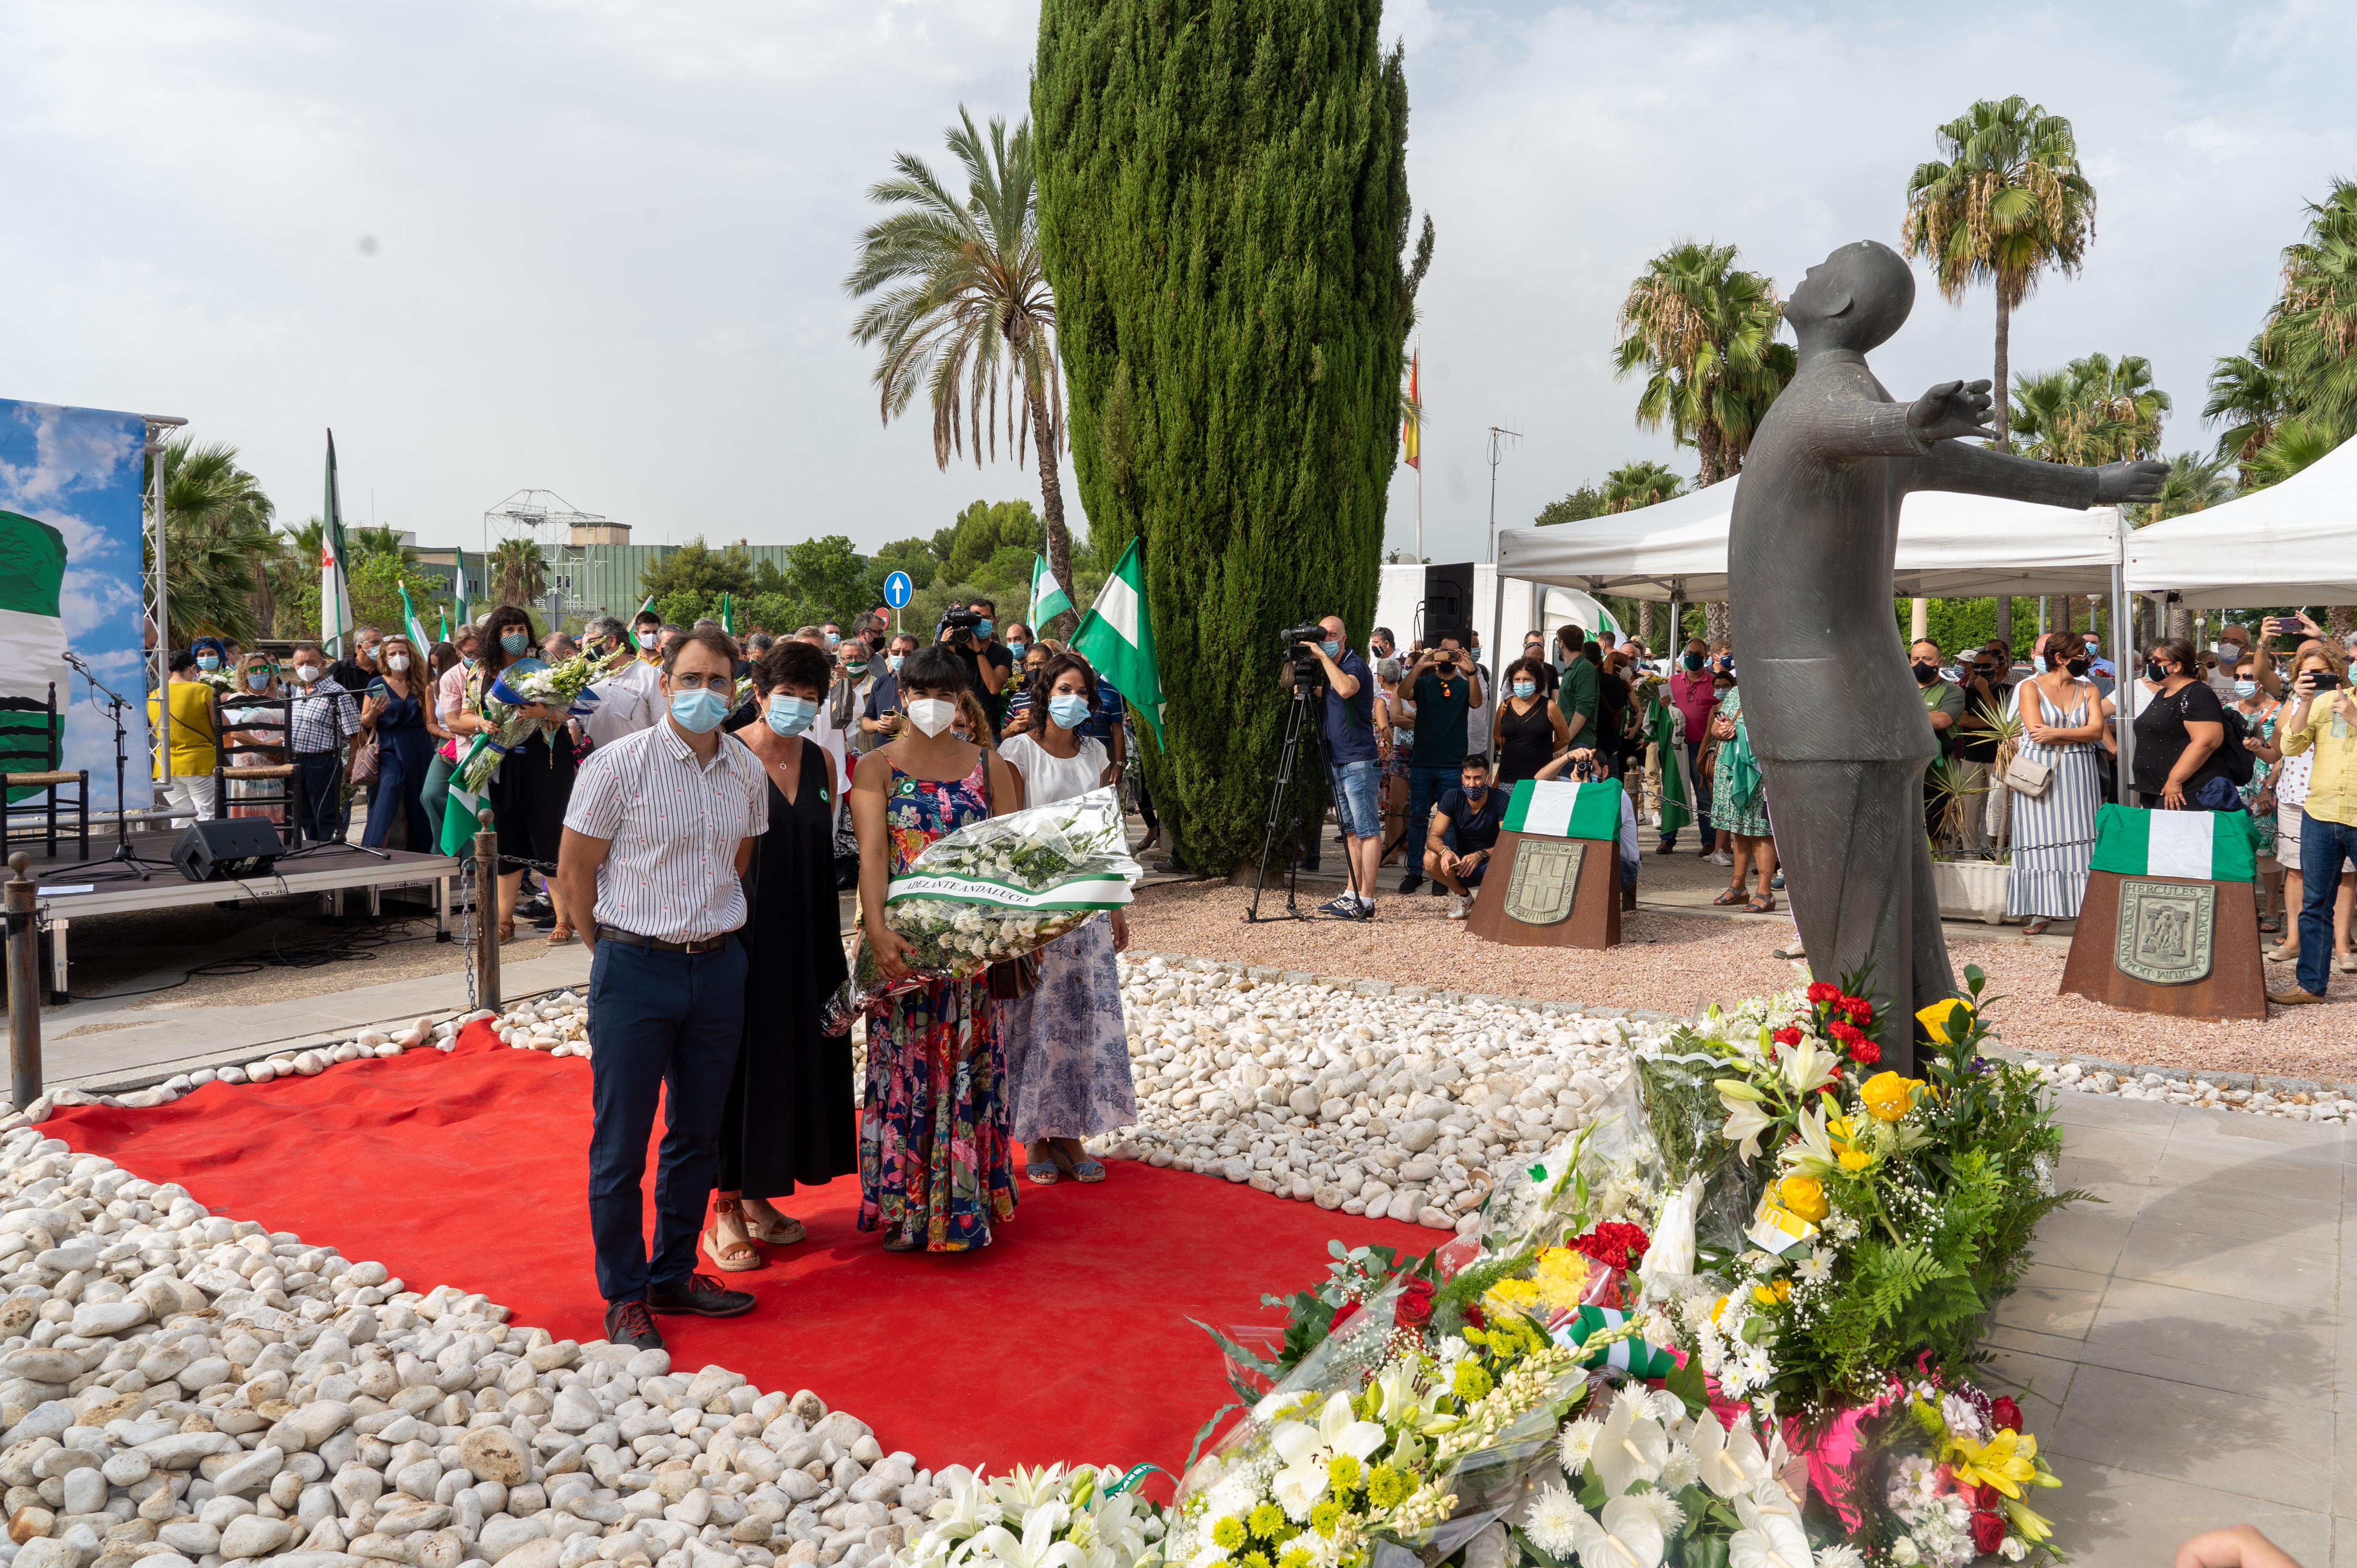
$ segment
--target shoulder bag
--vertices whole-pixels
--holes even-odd
[[[2051,765],[2023,756],[2018,749],[2019,739],[2027,737],[2025,732],[2005,743],[2009,756],[1999,774],[1999,782],[2012,792],[2030,798],[2041,798],[2050,786],[2053,770]],[[2026,712],[2025,693],[2029,693],[2028,702],[2040,701],[2032,680],[2024,680],[2014,688],[2013,705],[2018,717]]]
[[[1037,988],[1039,972],[1039,960],[1036,950],[1015,959],[993,963],[986,972],[990,993],[995,1000],[1008,1001],[1018,999]],[[995,781],[990,766],[994,754],[986,746],[983,750],[983,764],[985,784],[985,803],[990,815],[996,817]]]

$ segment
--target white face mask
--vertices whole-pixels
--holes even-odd
[[[938,736],[956,720],[959,705],[950,701],[929,698],[917,698],[907,703],[908,715],[914,727],[928,736]]]
[[[411,665],[408,655],[397,653],[386,656],[384,662],[389,670],[394,672],[405,672]]]
[[[296,670],[298,679],[306,684],[316,682],[320,677],[321,668],[315,664],[306,664],[296,665]]]

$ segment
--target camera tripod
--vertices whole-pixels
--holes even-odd
[[[1298,908],[1299,836],[1303,822],[1300,798],[1296,792],[1297,766],[1305,749],[1312,754],[1331,781],[1318,710],[1323,699],[1324,688],[1297,677],[1288,704],[1277,777],[1273,787],[1265,830],[1264,846],[1256,875],[1253,898],[1243,919],[1254,924],[1263,918],[1258,912],[1269,863],[1281,822],[1290,827],[1288,842],[1293,847],[1286,875],[1286,913],[1267,918],[1308,919],[1314,916]],[[1346,886],[1351,894],[1364,897],[1357,883],[1355,865],[1345,854]]]

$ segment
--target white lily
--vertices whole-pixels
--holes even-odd
[[[1046,1466],[1028,1468],[1018,1466],[990,1481],[990,1491],[1005,1507],[1028,1511],[1053,1499],[1060,1500],[1066,1488],[1069,1477],[1063,1465],[1060,1463]]]
[[[1729,1539],[1728,1556],[1729,1568],[1810,1568],[1813,1557],[1796,1511],[1787,1503],[1772,1511],[1758,1506],[1750,1497],[1736,1499],[1736,1508],[1743,1527]]]
[[[1814,1041],[1804,1036],[1798,1044],[1785,1047],[1779,1065],[1785,1081],[1799,1094],[1807,1095],[1833,1080],[1838,1075],[1840,1058],[1818,1047]]]
[[[1384,1368],[1372,1383],[1380,1397],[1378,1411],[1386,1423],[1398,1423],[1420,1406],[1415,1391],[1415,1369],[1405,1361],[1394,1361]]]
[[[1666,1545],[1659,1518],[1643,1498],[1622,1496],[1604,1503],[1599,1518],[1582,1512],[1571,1522],[1575,1547],[1583,1568],[1659,1568]]]
[[[1347,1455],[1362,1462],[1386,1441],[1387,1434],[1383,1425],[1356,1418],[1348,1395],[1337,1392],[1322,1407],[1316,1428],[1300,1422],[1281,1422],[1271,1434],[1271,1446],[1287,1466],[1273,1479],[1271,1493],[1297,1523],[1307,1520],[1311,1507],[1328,1487],[1328,1465],[1338,1455]]]
[[[1698,1479],[1721,1498],[1733,1498],[1750,1491],[1769,1477],[1768,1465],[1748,1419],[1739,1421],[1731,1435],[1714,1415],[1697,1420],[1692,1444],[1698,1461]]]
[[[1085,1555],[1072,1544],[1055,1540],[1060,1510],[1040,1510],[1026,1522],[1023,1537],[1018,1539],[1003,1526],[991,1526],[953,1556],[952,1562],[979,1568],[985,1564],[998,1564],[1005,1568],[1086,1568]]]
[[[938,1532],[961,1541],[981,1529],[1002,1521],[1004,1511],[993,1497],[990,1488],[978,1473],[961,1466],[951,1466],[937,1473],[936,1481],[944,1487],[944,1494],[931,1508],[928,1516],[938,1523]]]
[[[1608,1494],[1616,1498],[1627,1492],[1635,1482],[1657,1480],[1668,1457],[1668,1438],[1658,1422],[1633,1399],[1624,1396],[1616,1402],[1594,1444],[1589,1461]]]
[[[1722,1094],[1722,1102],[1728,1114],[1721,1131],[1724,1141],[1739,1144],[1742,1155],[1747,1164],[1760,1154],[1760,1136],[1773,1125],[1756,1102],[1728,1097]]]

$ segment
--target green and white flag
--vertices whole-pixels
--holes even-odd
[[[332,658],[347,656],[349,638],[354,625],[345,566],[346,541],[340,517],[339,484],[332,430],[328,431],[322,523],[321,599],[321,644]]]
[[[2126,875],[2164,876],[2199,880],[2248,882],[2255,880],[2256,836],[2246,811],[2153,811],[2105,802],[2099,806],[2091,869]]]
[[[467,791],[458,780],[468,776],[468,766],[483,748],[492,744],[489,736],[479,733],[462,755],[449,784],[439,841],[441,854],[461,857],[470,854],[484,803],[483,797]]]
[[[470,621],[471,616],[463,549],[456,551],[457,570],[453,591],[453,617],[457,626],[463,628]]]
[[[404,577],[397,579],[397,587],[401,600],[406,633],[411,641],[413,648],[421,658],[433,644],[426,637],[425,629],[408,593]]]
[[[451,642],[449,614],[447,610],[440,614],[440,635],[437,640],[444,643]]]
[[[1058,582],[1045,556],[1036,554],[1031,585],[1029,618],[1036,633],[1042,625],[1058,615],[1071,612],[1074,607],[1065,590]]]
[[[60,616],[59,596],[68,553],[62,532],[48,524],[13,511],[0,510],[0,697],[20,700],[46,710],[54,685],[59,725],[70,702],[70,671],[63,660],[69,644]],[[37,771],[27,760],[38,752],[45,755],[56,739],[48,713],[12,708],[0,712],[0,745],[16,756],[19,771]],[[11,793],[12,800],[37,793],[31,786]],[[28,736],[40,737],[37,747]]]
[[[1638,1379],[1663,1378],[1677,1369],[1677,1359],[1667,1350],[1654,1347],[1641,1337],[1625,1333],[1629,1316],[1620,1310],[1592,1305],[1580,1305],[1573,1316],[1550,1332],[1550,1338],[1568,1348],[1583,1348],[1590,1339],[1608,1333],[1624,1334],[1585,1358],[1580,1364],[1592,1369],[1616,1369]]]
[[[1143,725],[1151,731],[1157,747],[1162,745],[1161,713],[1165,699],[1159,680],[1148,607],[1146,598],[1141,542],[1133,538],[1072,638],[1072,645],[1123,696]]]
[[[1662,783],[1661,820],[1659,826],[1664,837],[1693,821],[1694,789],[1686,747],[1675,743],[1675,711],[1669,703],[1656,700],[1649,737],[1657,748]]]
[[[646,652],[645,647],[638,639],[635,633],[635,625],[638,619],[653,610],[655,603],[655,596],[651,593],[625,626],[625,633],[633,648]]]
[[[721,596],[717,617],[725,632],[734,637],[736,631],[733,609],[733,598],[730,593],[724,591]]]
[[[1542,836],[1570,837],[1617,842],[1620,833],[1622,785],[1612,779],[1584,782],[1525,779],[1514,785],[1502,824],[1505,830]]]

